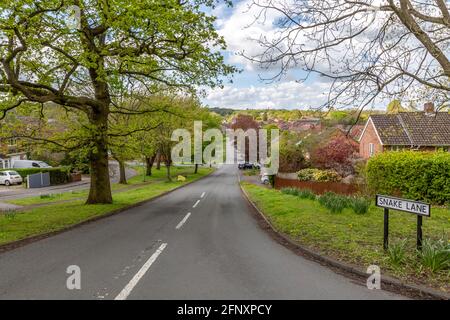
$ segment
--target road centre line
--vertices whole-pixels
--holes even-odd
[[[197,208],[196,207],[200,202],[200,200],[197,200],[195,204],[194,203],[193,208]]]
[[[163,251],[166,247],[168,243],[163,243],[153,254],[145,263],[141,268],[125,287],[115,298],[115,300],[126,300],[129,295],[134,288],[145,274],[158,257]]]
[[[187,213],[186,215],[179,223],[176,227],[177,230],[181,228],[190,216],[191,214],[191,212]]]
[[[204,197],[206,193],[204,191],[201,195],[201,199],[202,198]]]

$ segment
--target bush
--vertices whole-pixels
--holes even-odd
[[[439,240],[435,241],[427,239],[423,241],[422,250],[418,252],[419,258],[422,265],[433,273],[442,270],[446,270],[450,269],[450,245],[443,240]]]
[[[332,213],[341,213],[345,208],[349,207],[349,198],[344,196],[339,195],[332,192],[326,192],[326,193],[319,197],[319,203],[328,209]]]
[[[371,201],[363,197],[354,197],[349,199],[349,204],[353,211],[357,214],[365,214],[368,212],[370,205]]]
[[[299,171],[297,174],[300,181],[312,181],[333,182],[337,182],[341,180],[342,179],[341,177],[336,171],[332,170],[323,170],[311,168],[307,169],[304,169]]]
[[[70,167],[58,167],[56,168],[22,168],[6,169],[9,170],[13,170],[17,172],[24,180],[29,175],[38,173],[42,173],[49,172],[50,176],[50,185],[57,185],[66,183],[70,182],[71,177],[70,176]],[[6,170],[1,170],[4,171]]]
[[[312,164],[316,167],[322,169],[332,169],[345,176],[354,173],[353,162],[357,155],[359,148],[358,143],[344,135],[338,135],[333,137],[325,144],[318,147],[312,152],[311,157]]]
[[[401,152],[388,152],[382,153],[370,159],[367,165],[367,183],[371,192],[402,197],[417,200],[421,200],[439,204],[444,204],[450,200],[450,153],[446,152],[424,152],[405,151]]]

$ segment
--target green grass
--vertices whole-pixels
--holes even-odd
[[[383,210],[372,205],[366,214],[357,214],[350,208],[345,208],[340,214],[334,214],[314,200],[304,199],[278,191],[243,182],[243,187],[255,203],[267,216],[277,229],[302,244],[309,247],[322,254],[330,256],[343,261],[359,265],[364,269],[373,264],[379,265],[382,271],[403,279],[407,279],[419,283],[424,283],[442,290],[449,291],[450,287],[450,270],[435,272],[422,268],[415,249],[416,223],[417,219],[415,215],[391,210],[390,219],[390,242],[394,243],[402,239],[407,239],[405,247],[405,257],[399,266],[392,263],[388,254],[383,251],[382,243],[383,239]],[[433,208],[431,218],[424,218],[423,227],[424,238],[435,239],[443,239],[447,242],[450,237],[450,211],[446,208]]]
[[[13,215],[0,215],[0,244],[4,244],[10,242],[45,233],[58,230],[79,223],[88,219],[106,214],[115,210],[120,209],[139,202],[153,198],[158,195],[206,175],[213,171],[207,168],[199,168],[198,174],[194,174],[192,169],[185,182],[176,182],[158,181],[135,189],[113,194],[113,204],[93,205],[84,205],[84,201],[78,200],[65,203],[61,203],[35,208],[27,211],[17,212]]]
[[[87,188],[82,190],[76,190],[60,193],[48,193],[49,197],[35,196],[5,201],[7,203],[23,206],[51,203],[56,202],[72,200],[83,198],[87,198],[89,190]],[[146,176],[144,182],[144,168],[141,166],[133,166],[133,169],[137,171],[138,175],[128,179],[126,185],[122,184],[114,183],[111,186],[112,191],[118,191],[141,184],[148,183],[152,183],[158,180],[166,180],[166,168],[162,165],[160,170],[152,169],[152,176]],[[171,176],[174,180],[179,175],[186,175],[193,174],[193,167],[185,167],[187,166],[179,167],[173,166],[171,169]],[[205,170],[205,168],[199,167],[199,170]]]

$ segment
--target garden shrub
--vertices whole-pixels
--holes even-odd
[[[67,183],[71,181],[70,172],[70,167],[57,167],[55,168],[21,168],[5,169],[8,170],[13,170],[17,172],[24,180],[29,175],[39,173],[43,173],[48,172],[50,176],[50,185],[57,185]],[[1,170],[4,171],[6,170]]]
[[[341,180],[342,178],[336,171],[332,170],[323,170],[312,168],[307,168],[309,169],[304,169],[300,170],[297,174],[300,181],[312,181],[333,182],[337,182]]]
[[[406,249],[407,239],[403,239],[403,240],[390,244],[389,244],[387,252],[389,257],[389,259],[392,264],[397,267],[401,265],[404,261],[406,256]]]
[[[387,152],[379,154],[369,160],[366,168],[367,174],[367,183],[371,192],[402,197],[417,200],[421,200],[439,204],[444,204],[450,202],[450,153],[446,152],[425,152],[403,151],[401,152]]]

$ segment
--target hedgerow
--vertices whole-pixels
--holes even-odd
[[[410,199],[427,201],[438,204],[450,203],[450,153],[446,152],[427,152],[404,151],[400,152],[388,152],[382,153],[370,159],[367,165],[367,181],[370,192],[403,197]]]

